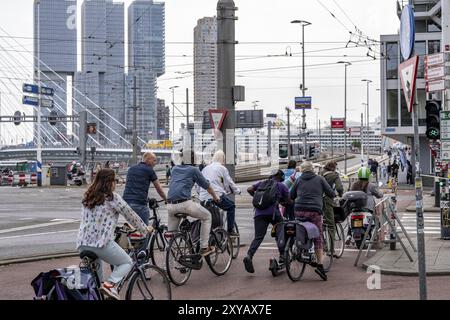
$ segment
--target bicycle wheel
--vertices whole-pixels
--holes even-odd
[[[165,254],[167,246],[167,241],[164,236],[164,234],[167,230],[167,226],[161,224],[160,228],[153,233],[149,242],[149,247],[148,249],[150,260],[152,264],[161,268],[165,268]]]
[[[329,272],[332,262],[333,258],[331,242],[331,235],[327,226],[325,225],[324,224],[323,235],[322,233],[323,245],[323,267],[325,271],[325,272]]]
[[[227,232],[223,229],[217,227],[212,233],[210,237],[210,241],[209,245],[215,248],[214,252],[205,257],[207,263],[213,273],[219,276],[224,275],[229,269],[231,265],[233,253],[233,249],[232,244]]]
[[[345,247],[345,238],[344,229],[341,223],[337,223],[335,224],[334,243],[334,252],[335,258],[339,258],[343,255]]]
[[[126,295],[126,300],[171,300],[171,290],[170,281],[167,277],[162,269],[147,263],[141,266],[138,271],[133,274],[130,280]]]
[[[233,231],[238,235],[230,237],[232,245],[233,253],[232,258],[235,259],[238,257],[240,248],[240,236],[238,227],[236,223],[234,223],[234,229]]]
[[[300,280],[303,275],[305,270],[306,264],[305,262],[301,262],[299,258],[301,253],[298,249],[294,242],[295,238],[291,237],[286,243],[286,246],[284,254],[286,272],[290,280],[294,282]]]
[[[184,234],[178,233],[170,240],[166,254],[166,268],[167,274],[169,278],[175,285],[180,286],[186,283],[190,276],[192,269],[187,267],[180,264],[180,257],[190,254],[194,253],[192,248],[190,244],[188,244],[187,240]]]

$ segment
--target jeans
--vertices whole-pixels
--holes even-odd
[[[205,208],[191,200],[189,200],[184,202],[176,204],[167,204],[168,216],[168,230],[173,231],[177,230],[180,223],[181,218],[175,217],[175,213],[183,213],[193,218],[199,219],[201,221],[200,238],[201,248],[208,247],[210,228],[211,230],[211,223],[212,221],[210,212]]]
[[[234,202],[224,195],[223,194],[220,198],[220,202],[216,204],[218,207],[226,211],[227,211],[227,231],[229,232],[233,231],[235,220],[235,209],[236,207]]]
[[[149,208],[147,204],[143,205],[141,204],[129,202],[128,204],[136,213],[143,221],[147,226],[149,224],[150,212]]]
[[[254,217],[254,221],[255,235],[254,239],[250,245],[247,255],[252,259],[263,240],[266,234],[269,224],[275,225],[276,224],[283,221],[282,217],[280,215],[276,215],[274,219],[272,215],[262,215]],[[280,249],[279,250],[281,256],[284,252]]]
[[[108,282],[116,284],[122,280],[130,271],[133,265],[133,262],[131,258],[115,241],[111,240],[105,246],[101,248],[85,246],[81,246],[78,248],[79,252],[86,251],[84,250],[90,251],[96,254],[99,258],[97,261],[99,265],[97,272],[99,277],[100,281],[104,281],[103,271],[102,260],[115,267],[112,272],[108,279]]]

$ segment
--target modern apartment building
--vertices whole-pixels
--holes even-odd
[[[217,21],[216,17],[204,17],[206,18],[199,19],[197,25],[194,29],[194,121],[202,121],[204,112],[208,110],[217,108]]]
[[[133,80],[136,75],[137,105],[139,106],[138,117],[138,136],[145,140],[156,139],[158,134],[156,112],[157,114],[156,82],[157,78],[165,73],[165,3],[160,2],[137,0],[132,2],[128,9],[128,53],[127,98],[127,106],[133,106]],[[127,112],[126,120],[126,124],[129,129],[132,128],[132,112]]]
[[[96,138],[104,146],[119,146],[125,143],[120,137],[124,135],[125,128],[117,122],[125,124],[125,47],[124,4],[107,0],[91,0],[83,2],[81,15],[82,25],[81,31],[82,59],[82,71],[77,74],[75,85],[78,90],[75,95],[77,99],[75,110],[78,111],[88,107],[88,120],[97,123],[98,133]]]
[[[388,35],[381,35],[381,50],[385,58],[380,60],[381,74],[381,133],[384,135],[409,145],[413,145],[414,128],[412,122],[412,117],[407,108],[398,73],[398,65],[404,61],[400,53],[399,38],[399,34],[392,34]],[[425,121],[426,115],[425,105],[427,98],[427,94],[425,90],[424,69],[424,55],[441,52],[441,5],[439,0],[414,0],[415,20],[415,53],[420,59],[416,86],[417,92],[419,121],[420,147],[420,162],[422,172],[426,174],[434,171],[434,165],[428,145],[429,142],[425,135],[426,125]],[[399,17],[401,16],[402,5],[407,4],[407,1],[398,1],[396,9]]]
[[[35,83],[38,84],[38,70],[40,70],[41,85],[47,87],[53,88],[55,93],[53,98],[55,106],[53,109],[61,115],[66,114],[67,110],[68,98],[72,94],[67,92],[72,90],[68,85],[73,77],[77,69],[77,33],[76,29],[70,22],[70,13],[74,3],[73,1],[50,0],[34,0],[34,71]],[[42,141],[44,145],[51,145],[55,143],[61,143],[67,135],[66,123],[59,123],[55,127],[51,127],[48,123],[43,123],[41,127],[42,137]],[[45,116],[52,110],[45,108],[41,108],[41,114]],[[37,136],[37,128],[35,124],[34,130],[35,132],[34,136]],[[38,56],[40,60],[38,64]]]
[[[158,132],[157,134],[157,138],[162,140],[169,139],[170,137],[170,110],[169,106],[166,106],[165,101],[166,100],[161,99],[157,99],[158,108],[157,109],[157,128]]]

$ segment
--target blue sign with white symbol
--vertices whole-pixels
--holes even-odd
[[[312,107],[312,97],[296,97],[295,100],[295,109],[311,109]]]
[[[23,96],[22,103],[26,105],[38,106],[39,104],[39,99],[35,97],[27,96]]]
[[[38,94],[38,90],[39,90],[37,85],[29,84],[23,84],[23,92],[35,94]]]
[[[415,34],[414,12],[411,5],[407,5],[403,7],[401,18],[400,35],[400,42],[401,52],[404,60],[408,60],[411,56],[414,50]]]

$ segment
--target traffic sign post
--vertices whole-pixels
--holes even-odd
[[[415,22],[413,6],[413,1],[409,0],[409,4],[403,7],[401,16],[400,35],[400,45],[402,56],[406,61],[399,65],[399,72],[407,106],[412,115],[414,131],[415,178],[416,208],[416,215],[418,258],[419,288],[420,300],[427,300],[426,271],[425,244],[424,235],[423,198],[423,187],[420,168],[419,135],[418,104],[415,96],[418,61],[417,55],[410,59],[411,55],[414,53],[415,31]]]
[[[39,105],[39,99],[35,97],[27,96],[23,96],[22,101],[22,103],[26,105],[30,105],[38,107]]]

